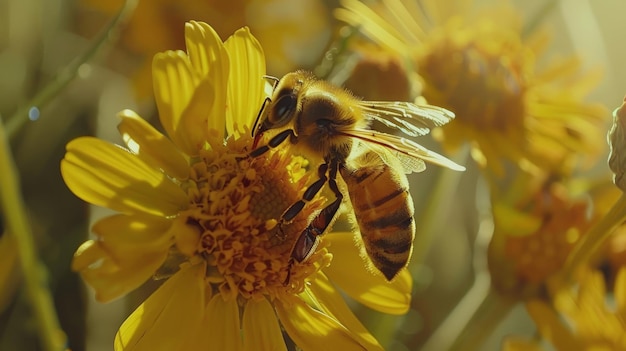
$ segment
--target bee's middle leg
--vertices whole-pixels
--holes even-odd
[[[291,257],[296,261],[301,262],[307,259],[314,250],[318,242],[318,237],[324,233],[333,220],[343,200],[343,195],[336,184],[337,164],[332,164],[330,168],[328,183],[329,187],[336,197],[335,200],[325,207],[317,214],[306,228],[301,233],[292,251]]]
[[[306,189],[301,199],[293,204],[285,211],[281,217],[281,220],[285,222],[289,222],[295,218],[301,211],[304,207],[306,203],[312,200],[315,196],[327,182],[328,178],[326,174],[329,168],[328,163],[322,163],[318,168],[318,179]]]

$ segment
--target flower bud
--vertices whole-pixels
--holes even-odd
[[[626,179],[624,179],[624,175],[626,167],[626,138],[625,134],[626,124],[626,96],[621,106],[616,109],[613,113],[613,124],[608,135],[608,140],[610,148],[610,153],[608,162],[611,170],[614,174],[614,184],[624,192],[626,189]]]

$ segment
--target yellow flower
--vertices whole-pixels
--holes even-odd
[[[396,314],[408,311],[412,281],[408,272],[403,272],[391,283],[365,269],[352,233],[327,234],[309,260],[291,265],[289,260],[293,244],[307,224],[309,216],[322,205],[323,199],[315,199],[290,223],[277,226],[276,221],[287,207],[299,199],[308,179],[302,168],[305,161],[279,149],[253,159],[246,156],[251,146],[250,127],[264,99],[265,60],[260,45],[246,28],[239,30],[224,43],[210,26],[201,22],[188,22],[185,28],[187,52],[169,51],[156,55],[153,62],[155,95],[161,123],[169,139],[131,111],[121,111],[119,128],[127,149],[90,137],[82,137],[70,142],[60,167],[66,184],[78,196],[88,202],[121,212],[96,222],[92,229],[97,238],[85,242],[76,252],[72,265],[95,290],[98,301],[109,301],[124,295],[155,275],[172,274],[121,326],[115,340],[115,350],[286,350],[282,330],[303,350],[320,350],[329,346],[349,350],[374,350],[382,348],[346,306],[335,284],[356,300],[376,310]],[[332,252],[337,252],[331,266]]]
[[[368,43],[360,43],[354,46],[354,51],[357,52],[360,58],[344,83],[343,86],[357,96],[361,97],[365,100],[378,101],[410,101],[419,95],[416,87],[418,79],[414,76],[410,78],[410,73],[404,66],[403,58],[398,55],[381,50],[377,47]]]
[[[598,253],[598,249],[607,243],[611,246],[611,244],[619,244],[619,229],[613,237],[613,242],[608,241],[616,228],[620,227],[626,219],[626,198],[623,193],[626,188],[626,182],[624,176],[624,171],[626,168],[626,159],[622,153],[624,146],[624,131],[626,112],[624,109],[626,102],[622,102],[622,105],[615,110],[613,114],[613,123],[608,135],[608,139],[610,147],[610,153],[608,162],[609,167],[613,174],[613,182],[622,193],[614,204],[613,204],[600,221],[594,225],[589,232],[576,247],[568,259],[564,274],[566,280],[571,280],[572,275],[579,266],[584,265]],[[619,249],[619,247],[613,247]]]
[[[481,15],[471,16],[471,1],[424,1],[420,8],[411,2],[402,0],[379,1],[376,7],[370,8],[356,0],[342,0],[343,7],[334,12],[339,19],[355,26],[382,47],[406,57],[416,68],[423,81],[422,94],[428,102],[452,110],[456,115],[455,120],[434,132],[434,136],[442,141],[446,148],[455,149],[465,142],[471,143],[473,159],[499,177],[504,174],[503,160],[509,160],[517,164],[554,170],[558,173],[566,172],[572,167],[570,158],[576,153],[597,153],[603,144],[601,126],[604,111],[601,107],[581,102],[597,77],[593,74],[577,77],[578,63],[574,58],[559,62],[543,70],[536,68],[536,57],[540,55],[543,38],[528,42],[522,41],[519,17],[505,10],[484,11]]]
[[[291,0],[247,0],[243,1],[199,0],[182,1],[170,0],[138,0],[137,6],[127,23],[123,26],[120,44],[121,52],[129,54],[130,58],[116,68],[132,75],[138,97],[145,98],[151,94],[151,75],[150,58],[158,52],[170,49],[184,49],[185,42],[178,29],[188,20],[196,20],[214,24],[214,29],[223,37],[245,25],[254,31],[265,50],[269,71],[273,74],[284,74],[302,65],[312,65],[323,51],[329,32],[328,10],[320,0],[300,0],[297,6],[292,6]],[[94,31],[94,25],[103,19],[107,20],[120,9],[125,1],[119,0],[81,0],[83,11],[79,17],[79,27],[82,32],[88,34]]]
[[[571,188],[567,183],[521,174],[505,194],[495,194],[493,198],[494,233],[489,248],[489,265],[493,284],[499,291],[524,298],[535,295],[544,288],[547,281],[561,270],[574,246],[590,227],[592,222],[590,200],[573,198]]]
[[[529,302],[526,307],[536,325],[542,341],[549,342],[557,351],[626,350],[626,268],[622,268],[618,273],[612,295],[607,293],[604,279],[601,272],[585,271],[581,275],[577,289],[566,289],[558,291],[554,299],[554,308],[543,301],[535,300]],[[539,340],[529,340],[518,337],[512,337],[505,341],[503,350],[514,351],[543,350]]]

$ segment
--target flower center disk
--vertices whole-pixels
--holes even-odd
[[[321,206],[321,200],[312,202],[291,223],[279,223],[280,217],[284,210],[300,198],[301,189],[305,187],[307,177],[303,177],[298,160],[279,151],[253,158],[246,157],[245,148],[247,137],[229,139],[226,145],[218,145],[204,152],[191,162],[190,178],[182,185],[189,197],[189,207],[181,213],[180,223],[184,224],[185,230],[177,230],[174,236],[179,250],[188,257],[199,257],[207,262],[207,280],[215,286],[224,297],[260,298],[264,295],[272,298],[287,292],[300,291],[304,286],[304,279],[315,271],[315,259],[299,264],[290,264],[291,251],[294,243],[307,225],[312,211]]]
[[[432,35],[429,53],[419,59],[420,74],[424,77],[426,85],[423,94],[430,103],[446,107],[459,114],[455,122],[473,125],[478,129],[490,129],[502,131],[513,130],[518,132],[522,129],[524,113],[524,94],[527,89],[526,77],[530,69],[528,55],[514,33],[486,24],[468,28],[462,27],[460,23],[453,22],[444,32]]]

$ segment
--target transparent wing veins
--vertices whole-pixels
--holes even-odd
[[[413,137],[422,136],[428,134],[432,128],[444,125],[452,120],[455,116],[453,112],[437,106],[422,104],[420,105],[408,102],[374,101],[361,101],[359,104],[365,114],[369,119],[382,124],[390,128],[397,129],[409,136]]]
[[[400,161],[406,173],[420,172],[425,169],[424,161],[432,163],[458,171],[465,171],[464,167],[433,151],[432,151],[413,141],[403,137],[389,134],[368,129],[354,129],[348,132],[344,132],[343,134],[357,139],[366,144],[375,151],[381,147],[385,148]],[[385,154],[378,152],[384,159]]]

